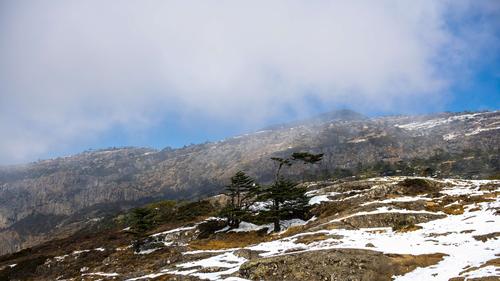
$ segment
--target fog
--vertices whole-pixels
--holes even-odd
[[[129,1],[54,1],[1,1],[0,7],[0,163],[17,163],[31,160],[72,145],[92,140],[117,128],[149,130],[165,121],[170,114],[191,119],[209,118],[219,125],[230,120],[240,122],[242,127],[264,125],[286,111],[301,114],[314,112],[318,107],[313,104],[341,105],[365,112],[388,111],[414,112],[419,107],[440,110],[450,97],[449,88],[467,78],[475,64],[498,52],[499,2],[495,1]]]

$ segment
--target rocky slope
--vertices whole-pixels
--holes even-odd
[[[302,174],[312,175],[316,178],[338,178],[354,175],[433,175],[441,177],[450,176],[467,178],[497,176],[500,170],[500,112],[461,113],[455,114],[448,113],[426,116],[395,116],[370,119],[348,111],[327,114],[304,121],[271,127],[259,132],[227,139],[222,141],[189,146],[179,149],[166,149],[159,151],[143,148],[126,148],[91,151],[68,157],[41,161],[25,165],[0,167],[0,254],[15,251],[44,242],[53,237],[65,237],[111,213],[163,198],[197,198],[217,193],[232,174],[241,169],[263,182],[271,180],[273,168],[270,157],[287,155],[297,151],[308,151],[326,154],[322,163],[304,172],[302,166],[290,170],[290,176]]]
[[[209,217],[209,211],[183,223],[173,220],[150,231],[133,247],[134,238],[123,225],[103,231],[77,235],[65,239],[52,242],[0,258],[0,280],[91,280],[269,280],[350,280],[354,281],[375,280],[500,280],[500,181],[391,177],[380,177],[362,180],[329,182],[325,181],[306,183],[314,216],[307,221],[295,220],[281,222],[285,229],[279,233],[269,233],[269,226],[242,223],[238,229],[226,229],[218,217]],[[200,206],[216,205],[222,199],[218,196],[201,201]]]

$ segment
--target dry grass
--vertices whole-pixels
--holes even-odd
[[[325,240],[331,237],[323,233],[317,233],[319,234],[314,234],[302,236],[298,238],[295,242],[297,243],[310,244],[310,243],[320,241]]]
[[[483,267],[492,266],[500,267],[500,258],[498,258],[490,260],[478,267],[470,267],[460,273],[460,275],[483,268]],[[459,280],[458,278],[457,280]]]
[[[443,212],[449,215],[460,215],[464,213],[464,209],[463,205],[455,204],[456,205],[447,206],[449,207],[444,207],[442,210]]]
[[[433,201],[429,201],[425,203],[425,210],[428,211],[433,212],[437,212],[441,210],[441,204],[438,203]]]
[[[269,237],[261,233],[255,232],[244,232],[236,233],[234,232],[224,233],[214,238],[207,239],[197,240],[192,241],[189,245],[189,247],[195,250],[215,250],[235,248],[240,248],[245,247],[250,245],[267,241]]]
[[[495,200],[496,196],[493,192],[489,194],[482,195],[476,196],[458,196],[456,197],[448,196],[439,202],[432,201],[426,202],[425,207],[425,211],[436,212],[443,212],[449,215],[460,215],[464,213],[464,206],[485,202],[490,202]],[[477,211],[481,209],[478,206],[470,211]]]
[[[299,226],[294,226],[290,227],[284,232],[279,235],[279,238],[282,238],[294,235],[305,231],[309,226],[303,225],[297,225]]]
[[[423,228],[421,226],[412,224],[413,225],[409,225],[399,228],[395,229],[395,232],[403,233],[408,232],[415,231]]]
[[[500,196],[500,192],[491,192],[493,193],[488,193],[483,195],[471,196],[464,196],[463,201],[468,205],[474,203],[491,202],[495,201],[498,196]]]
[[[374,230],[369,230],[366,232],[371,233],[377,234],[380,233],[385,233],[388,231],[384,229],[376,229]]]
[[[398,266],[400,271],[404,273],[412,271],[418,267],[427,267],[436,264],[442,260],[445,255],[446,254],[436,253],[435,254],[413,255],[388,255],[392,260],[393,263]]]

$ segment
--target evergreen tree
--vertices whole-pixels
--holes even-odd
[[[314,154],[307,152],[296,152],[292,154],[291,159],[292,160],[296,161],[300,161],[305,165],[311,164],[315,164],[322,160],[324,154],[323,153],[319,154]],[[302,182],[306,181],[305,180],[305,168],[302,175]]]
[[[227,218],[228,225],[231,227],[238,227],[243,217],[247,214],[248,208],[251,204],[251,199],[255,192],[258,187],[252,178],[248,176],[242,171],[238,171],[231,179],[231,184],[226,187],[226,191],[225,193],[230,199],[228,203],[222,212],[222,215]]]
[[[292,162],[290,158],[285,158],[273,157],[270,159],[278,163],[278,167],[275,176],[275,181],[278,181],[280,177],[280,173],[283,167],[284,166],[288,166],[288,167],[292,165]]]
[[[282,168],[291,166],[294,160],[311,161],[311,163],[315,163],[317,158],[322,156],[317,156],[310,154],[301,153],[301,154],[295,154],[296,157],[283,158],[275,157],[270,159],[278,163],[278,166],[276,172],[276,177],[274,183],[269,186],[258,189],[257,201],[271,202],[271,206],[270,210],[263,211],[262,215],[265,219],[273,222],[274,226],[274,231],[276,232],[281,231],[280,220],[296,217],[304,217],[309,208],[308,203],[309,199],[306,195],[306,188],[290,180],[284,178],[281,174]]]
[[[153,225],[153,216],[152,211],[146,208],[136,208],[132,210],[131,225],[132,230],[137,234],[140,235],[151,228]]]
[[[281,220],[296,217],[304,218],[309,208],[308,203],[309,199],[306,195],[306,188],[292,181],[288,180],[281,176],[280,175],[279,179],[269,186],[261,189],[257,198],[260,201],[270,201],[272,205],[270,209],[262,212],[262,216],[267,220],[273,221],[274,227],[274,231],[277,232],[281,230],[280,223]]]
[[[319,154],[314,154],[307,152],[296,152],[292,154],[292,159],[295,160],[299,160],[303,162],[305,164],[314,164],[322,160],[324,154],[323,153]]]

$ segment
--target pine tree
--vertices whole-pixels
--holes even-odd
[[[292,159],[294,160],[298,160],[303,161],[304,164],[314,164],[322,160],[322,158],[324,154],[323,153],[319,154],[314,154],[307,152],[297,152],[292,154]]]
[[[322,160],[324,154],[323,153],[319,154],[314,154],[307,152],[296,152],[292,154],[291,159],[292,160],[296,161],[300,161],[305,165],[311,164],[315,164]],[[305,172],[305,168],[302,175],[302,182],[304,182],[306,177]]]
[[[290,180],[284,178],[281,174],[282,168],[292,166],[294,160],[310,161],[314,163],[321,160],[322,155],[317,155],[302,153],[297,153],[292,155],[292,157],[286,158],[273,157],[272,160],[278,163],[274,183],[267,187],[259,189],[257,199],[259,201],[271,202],[271,206],[270,210],[263,211],[262,214],[265,218],[273,222],[275,232],[281,231],[280,221],[284,219],[296,217],[304,217],[309,208],[309,199],[306,194],[306,188]]]
[[[228,203],[222,212],[222,215],[226,217],[229,227],[238,227],[243,217],[247,214],[248,208],[252,203],[250,199],[254,196],[255,191],[258,187],[253,179],[245,174],[244,172],[238,171],[231,179],[231,184],[227,186],[225,194],[231,198]]]
[[[298,186],[298,184],[292,181],[288,180],[281,176],[279,176],[278,180],[269,186],[261,189],[257,198],[260,201],[270,201],[272,204],[270,210],[263,211],[262,214],[265,218],[273,222],[274,226],[274,231],[277,232],[281,230],[280,221],[284,219],[295,217],[304,217],[309,208],[308,203],[309,199],[306,195],[306,188],[302,186]]]
[[[290,166],[293,164],[290,158],[285,158],[273,157],[270,159],[278,163],[278,166],[275,177],[275,181],[278,181],[280,177],[280,173],[284,165],[285,166]]]

